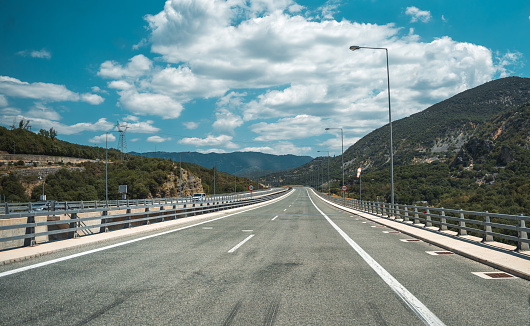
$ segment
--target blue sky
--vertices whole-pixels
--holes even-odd
[[[128,128],[126,134],[128,151],[195,151],[204,152],[260,151],[267,153],[318,156],[318,150],[340,155],[341,145],[340,132],[324,128],[343,128],[345,147],[388,122],[385,51],[371,50],[348,51],[350,45],[389,48],[393,120],[401,119],[465,90],[495,79],[508,76],[529,77],[530,36],[530,2],[525,0],[491,1],[460,0],[408,1],[359,0],[355,1],[228,0],[114,1],[20,1],[0,0],[0,123],[7,127],[22,119],[29,120],[33,131],[54,128],[61,139],[79,144],[105,146],[105,132],[114,131],[117,123]],[[117,133],[108,133],[109,147],[117,147]]]

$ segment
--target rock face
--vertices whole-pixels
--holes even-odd
[[[203,186],[200,178],[192,174],[188,171],[182,168],[182,184],[180,179],[180,175],[176,175],[173,173],[170,174],[168,180],[163,185],[160,190],[156,193],[154,197],[162,198],[169,197],[176,197],[174,196],[184,197],[191,196],[195,193],[200,193],[204,192]],[[182,188],[182,194],[179,192]]]

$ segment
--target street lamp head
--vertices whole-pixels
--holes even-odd
[[[352,51],[358,50],[362,47],[353,45],[352,47],[351,45],[349,49]]]
[[[330,128],[325,128],[325,130],[330,130]]]

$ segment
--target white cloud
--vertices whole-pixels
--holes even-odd
[[[8,103],[7,99],[4,95],[0,95],[0,107],[4,107],[8,105]]]
[[[112,89],[123,90],[128,90],[134,88],[134,86],[126,81],[122,80],[116,80],[108,83],[108,87]]]
[[[160,128],[153,126],[154,121],[150,120],[144,121],[135,120],[137,121],[131,120],[128,121],[135,121],[133,122],[129,122],[125,125],[127,125],[127,132],[138,133],[154,133],[160,131]]]
[[[124,91],[120,93],[120,102],[123,106],[125,108],[135,114],[142,115],[156,115],[165,119],[178,118],[183,109],[182,105],[166,95],[149,93],[138,93],[135,91]]]
[[[222,135],[216,137],[209,134],[206,138],[200,138],[194,137],[188,138],[184,138],[178,141],[178,143],[186,145],[190,145],[198,147],[211,147],[216,146],[216,147],[220,146],[225,148],[232,149],[238,148],[238,146],[231,141],[233,138],[232,136]]]
[[[27,112],[24,115],[32,119],[38,118],[39,119],[54,120],[56,121],[61,120],[62,116],[54,110],[48,107],[41,103],[35,103],[35,107],[31,109]]]
[[[79,101],[79,95],[69,90],[63,85],[57,85],[55,84],[38,82],[34,83],[23,82],[15,78],[4,76],[0,76],[0,92],[8,96],[25,98],[38,99],[52,101]]]
[[[82,100],[83,101],[93,105],[98,105],[104,102],[104,98],[99,95],[95,94],[85,93],[80,95]]]
[[[123,67],[119,64],[113,61],[105,61],[100,65],[100,69],[97,74],[102,77],[107,78],[112,78],[116,79],[124,77],[139,77],[147,73],[151,68],[152,64],[151,60],[144,56],[145,55],[140,54],[135,56],[129,60],[129,62],[126,67]]]
[[[430,11],[426,11],[418,9],[417,7],[412,6],[406,8],[406,15],[412,16],[411,17],[411,22],[415,22],[420,21],[424,23],[425,23],[429,22],[431,18],[431,14]]]
[[[88,141],[91,143],[103,143],[107,142],[107,143],[116,141],[116,137],[111,133],[107,134],[103,134],[98,136],[95,136]]]
[[[241,152],[259,152],[277,155],[284,155],[288,154],[299,155],[306,155],[308,154],[313,155],[313,149],[309,146],[305,146],[299,147],[290,142],[286,141],[282,141],[271,145],[272,146],[254,147],[247,147],[238,151]]]
[[[161,143],[163,142],[170,141],[171,139],[171,137],[166,137],[166,138],[158,136],[154,135],[156,136],[151,136],[147,138],[147,142]]]
[[[183,125],[187,128],[185,129],[192,130],[197,129],[199,125],[199,123],[195,122],[191,122],[191,121],[189,122],[184,122]]]
[[[35,58],[51,59],[51,54],[48,50],[44,49],[40,49],[42,50],[25,50],[17,52],[17,54],[25,57],[28,56]]]
[[[74,102],[83,101],[93,105],[101,104],[104,100],[102,97],[96,94],[85,93],[80,95],[67,89],[64,85],[60,85],[40,82],[32,83],[24,82],[8,76],[0,76],[0,93],[6,94],[1,96],[6,96],[24,98],[36,99],[44,101],[70,101]]]
[[[492,54],[491,50],[476,44],[458,42],[443,36],[423,43],[414,30],[393,25],[362,24],[346,20],[336,21],[332,17],[341,3],[329,0],[321,9],[322,18],[314,18],[314,13],[290,0],[241,1],[237,0],[167,0],[161,13],[146,16],[150,33],[148,40],[153,54],[159,56],[153,61],[141,55],[133,57],[126,65],[106,60],[100,67],[99,76],[112,79],[108,85],[120,94],[120,106],[136,115],[156,115],[166,118],[177,118],[188,102],[203,98],[218,98],[212,130],[214,134],[234,135],[234,130],[240,131],[248,121],[256,121],[250,128],[257,133],[259,141],[287,140],[310,135],[311,126],[320,133],[323,128],[317,124],[320,119],[332,125],[351,125],[356,127],[345,131],[346,138],[355,140],[365,132],[387,123],[386,57],[384,51],[364,49],[352,52],[347,49],[351,45],[388,47],[393,119],[402,118],[467,89],[510,73],[510,69],[521,61],[521,56],[510,54]],[[431,18],[431,12],[408,6],[406,12],[413,22],[428,22]],[[205,138],[187,138],[191,142],[217,148],[227,148],[216,144],[217,137],[209,136]],[[198,122],[185,122],[186,129],[198,128]],[[297,121],[307,120],[307,126]]]
[[[240,116],[237,115],[224,108],[222,108],[217,110],[216,115],[217,120],[214,122],[213,127],[217,132],[223,133],[234,134],[234,129],[242,125],[243,121]]]
[[[279,120],[275,123],[269,123],[261,122],[253,125],[249,128],[254,132],[261,135],[257,137],[253,140],[260,141],[271,141],[282,140],[301,139],[320,135],[324,133],[324,126],[321,118],[307,115],[300,115],[290,118],[284,118]]]

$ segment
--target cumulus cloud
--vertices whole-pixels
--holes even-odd
[[[458,42],[445,35],[425,42],[411,29],[404,29],[393,24],[379,25],[332,19],[341,2],[331,0],[321,7],[318,16],[291,0],[222,1],[218,0],[168,0],[158,14],[145,16],[150,34],[140,45],[150,44],[152,54],[160,56],[154,62],[142,55],[131,58],[127,64],[107,61],[100,65],[99,76],[112,79],[108,85],[120,94],[120,106],[136,115],[156,115],[166,118],[177,118],[188,103],[201,98],[218,98],[212,132],[232,136],[251,121],[250,129],[258,134],[257,141],[280,141],[313,134],[319,119],[332,125],[347,124],[357,126],[344,131],[347,138],[354,140],[368,131],[387,123],[386,57],[384,51],[364,49],[351,53],[347,47],[356,45],[388,48],[393,117],[398,119],[416,112],[466,89],[479,85],[496,77],[508,75],[512,66],[517,65],[522,57],[511,54],[492,54],[491,50],[476,44]],[[405,12],[413,22],[429,22],[432,13],[411,6]],[[219,137],[209,136],[205,138],[189,138],[188,141],[207,147],[228,148],[215,144]],[[197,122],[182,123],[189,129],[197,128]],[[278,132],[281,136],[270,136],[269,132]]]
[[[312,148],[309,146],[297,146],[291,142],[286,141],[282,141],[271,145],[272,146],[252,147],[246,147],[238,151],[241,152],[260,152],[277,155],[284,155],[288,154],[299,155],[305,155],[312,152]]]
[[[30,56],[28,57],[36,58],[51,59],[51,54],[48,50],[44,49],[40,49],[42,50],[25,50],[17,52],[17,54],[25,57]]]
[[[148,143],[149,142],[160,143],[168,141],[172,140],[171,139],[171,137],[162,137],[158,136],[154,135],[156,136],[151,136],[147,138]]]
[[[160,116],[165,119],[178,118],[183,108],[181,104],[177,102],[167,95],[151,93],[139,93],[133,90],[134,91],[124,91],[120,93],[120,101],[123,106],[135,114],[144,115],[155,115]]]
[[[200,138],[194,137],[188,138],[184,138],[178,141],[178,143],[186,145],[190,145],[198,147],[218,147],[218,146],[230,149],[238,148],[238,146],[231,141],[233,138],[232,136],[224,135],[217,136],[209,135],[205,138]]]
[[[86,102],[93,105],[98,105],[104,102],[104,98],[99,95],[95,94],[85,93],[80,95],[82,101]]]
[[[60,85],[48,83],[38,82],[32,83],[24,82],[15,78],[7,76],[0,76],[0,92],[4,96],[35,99],[47,101],[70,101],[74,102],[83,101],[95,105],[101,104],[104,100],[102,97],[96,94],[85,93],[80,95],[67,89],[64,85]]]
[[[107,134],[103,134],[98,136],[95,136],[88,141],[91,143],[99,143],[112,142],[116,141],[116,137],[111,133]]]
[[[117,63],[113,61],[105,61],[100,65],[100,69],[97,74],[102,77],[107,78],[112,78],[116,79],[124,77],[138,77],[143,75],[148,72],[151,68],[152,64],[151,60],[144,56],[140,54],[135,56],[129,60],[129,63],[124,67]]]
[[[4,107],[8,105],[8,103],[7,99],[4,95],[0,95],[0,107]]]
[[[192,130],[197,129],[199,125],[199,123],[195,122],[191,122],[191,121],[189,122],[184,122],[183,125],[187,128],[185,129]]]
[[[411,17],[411,22],[415,22],[420,21],[424,23],[428,23],[431,19],[431,15],[430,11],[426,11],[418,9],[417,7],[412,6],[406,8],[406,15],[412,16]]]
[[[253,140],[260,141],[274,141],[278,140],[301,139],[319,135],[324,133],[324,129],[321,118],[307,115],[299,115],[292,118],[284,118],[279,120],[275,123],[267,123],[263,122],[252,125],[250,129],[254,132],[261,135],[257,137]]]

